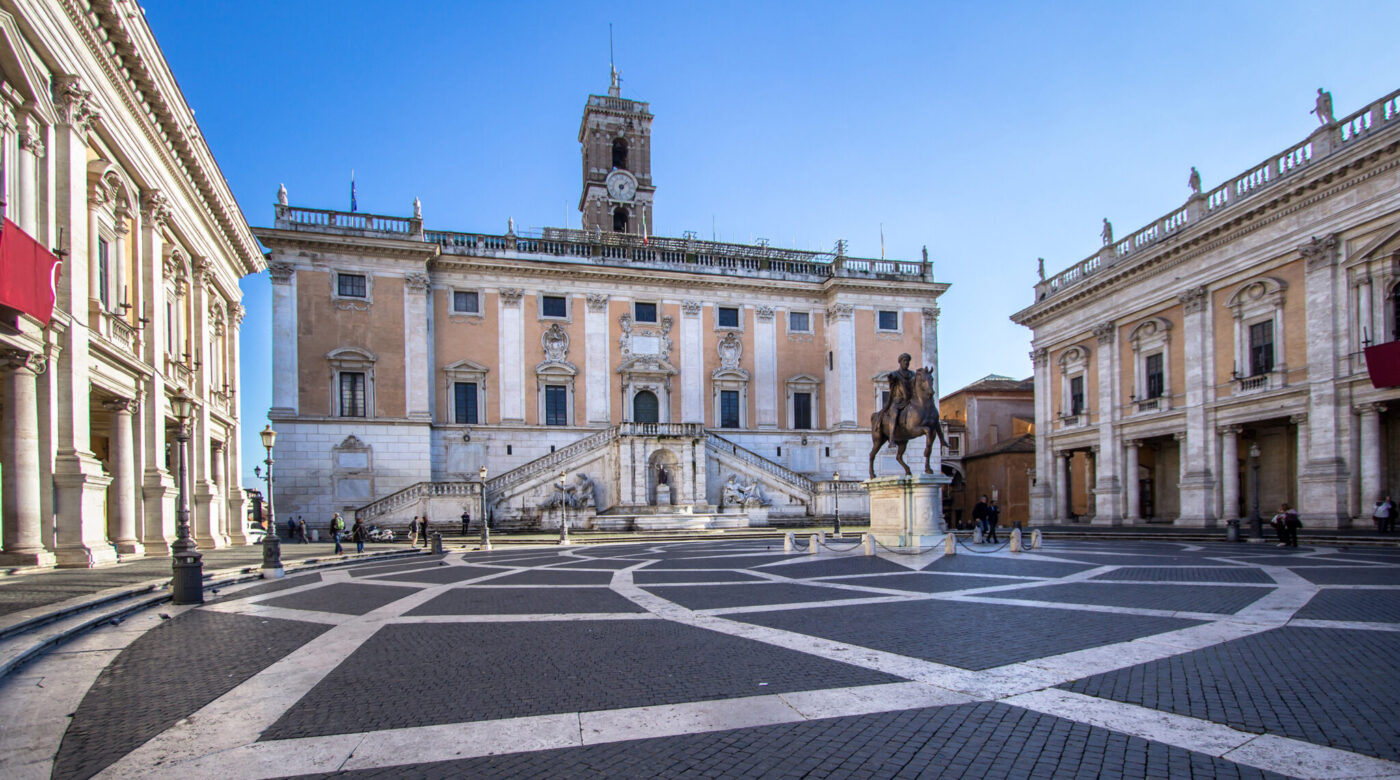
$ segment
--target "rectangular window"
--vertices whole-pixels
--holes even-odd
[[[542,317],[559,318],[563,318],[567,317],[566,299],[562,296],[543,296],[541,302]]]
[[[1153,399],[1160,398],[1164,393],[1164,378],[1163,353],[1155,353],[1145,357],[1146,391],[1146,399]]]
[[[337,291],[339,296],[346,297],[367,298],[366,276],[358,274],[342,274],[337,274]]]
[[[811,406],[812,394],[807,392],[798,392],[793,394],[793,412],[794,418],[793,425],[794,429],[806,430],[812,428],[812,411]]]
[[[563,426],[568,425],[567,402],[567,389],[562,386],[545,386],[545,403],[546,425]]]
[[[361,372],[341,372],[339,376],[340,388],[340,417],[366,417],[365,382],[365,374]]]
[[[634,318],[637,323],[657,323],[657,304],[650,302],[636,302],[634,305]]]
[[[454,421],[459,424],[478,424],[478,390],[476,382],[455,382],[454,387]]]
[[[720,403],[721,428],[740,428],[739,407],[739,391],[725,390],[721,392]]]
[[[884,331],[895,331],[899,330],[898,315],[898,311],[883,310],[877,311],[878,319],[878,329]]]
[[[478,292],[472,291],[453,291],[453,313],[470,313],[474,314],[480,312]]]
[[[1272,321],[1264,321],[1250,326],[1249,333],[1249,358],[1250,376],[1256,376],[1269,373],[1273,370],[1274,362],[1274,338]]]
[[[810,332],[810,315],[806,312],[789,312],[789,332]]]
[[[102,239],[98,239],[98,246],[99,299],[104,309],[109,308],[109,289],[110,285],[109,268],[109,254],[108,243]]]
[[[175,323],[174,316],[173,303],[166,302],[165,324],[166,346],[168,354],[174,354],[175,337],[174,328]]]
[[[717,307],[717,326],[723,328],[735,328],[739,327],[739,310],[735,307]]]
[[[888,390],[883,390],[880,395],[881,407],[882,409],[888,406],[890,402],[890,394]]]
[[[1081,376],[1077,376],[1070,379],[1070,415],[1078,415],[1084,412],[1084,378]]]
[[[960,446],[960,437],[956,436],[948,436],[948,448],[950,453],[955,453],[959,452]]]

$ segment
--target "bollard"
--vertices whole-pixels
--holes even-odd
[[[312,529],[310,532],[310,542],[319,542],[319,529]]]
[[[1022,534],[1020,528],[1015,528],[1010,532],[1009,543],[1009,551],[1015,553],[1019,553],[1023,551],[1022,546]]]
[[[816,534],[809,535],[809,541],[808,554],[816,555],[818,551],[818,540]]]
[[[865,556],[875,556],[875,543],[873,535],[869,533],[863,534],[862,544]]]
[[[434,532],[432,538],[432,550],[433,554],[440,554],[443,552],[441,532]]]
[[[982,529],[979,527],[974,529],[972,537],[973,544],[981,544],[984,540]]]
[[[1227,521],[1227,542],[1237,542],[1241,541],[1240,522],[1238,519],[1231,519]]]
[[[791,531],[784,534],[784,553],[793,553],[795,546],[794,535]]]
[[[946,555],[955,555],[957,542],[956,537],[953,533],[950,532],[945,535],[944,551]]]
[[[1032,534],[1031,549],[1040,549],[1042,542],[1042,533],[1040,529],[1033,529]]]

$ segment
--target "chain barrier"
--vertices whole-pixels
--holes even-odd
[[[864,541],[862,539],[847,547],[833,547],[824,540],[819,542],[820,545],[831,551],[841,553],[856,549],[864,546]]]
[[[970,546],[954,535],[957,544],[970,552],[978,554],[989,554],[998,552],[1008,547],[1010,542],[1000,543],[998,547],[990,550],[978,549]]]
[[[929,551],[908,551],[895,548],[890,548],[877,540],[876,545],[889,552],[896,554],[917,556],[917,555],[926,555]]]

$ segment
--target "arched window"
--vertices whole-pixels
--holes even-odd
[[[659,423],[659,406],[657,396],[650,391],[644,391],[637,392],[633,400],[633,421],[641,423]]]
[[[619,207],[615,209],[613,216],[613,232],[624,233],[628,231],[629,221],[627,209],[624,207]]]
[[[613,140],[612,151],[612,167],[615,169],[627,169],[628,146],[625,138],[620,137]]]

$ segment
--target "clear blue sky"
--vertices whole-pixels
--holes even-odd
[[[1302,139],[1317,125],[1309,113],[1317,86],[1331,90],[1340,117],[1400,86],[1399,5],[1395,2],[961,3],[623,3],[417,3],[144,0],[147,18],[245,215],[252,225],[269,225],[277,185],[285,182],[293,205],[347,209],[350,170],[355,169],[361,211],[406,215],[418,195],[429,228],[503,232],[509,217],[522,227],[577,225],[580,165],[576,134],[585,97],[608,87],[608,23],[613,22],[624,97],[650,101],[655,118],[652,155],[657,194],[654,233],[675,235],[689,229],[735,242],[767,237],[776,245],[825,250],[844,237],[855,255],[878,256],[882,222],[888,257],[916,258],[927,244],[938,279],[953,285],[942,301],[941,386],[946,393],[988,373],[1029,376],[1029,333],[1006,318],[1030,302],[1038,256],[1051,274],[1097,251],[1102,217],[1123,236],[1184,202],[1193,164],[1208,188]],[[265,274],[245,279],[242,407],[247,485],[262,451],[257,439],[270,401],[270,292]]]

